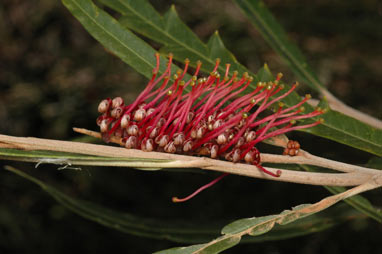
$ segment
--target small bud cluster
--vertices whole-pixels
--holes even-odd
[[[260,166],[260,154],[256,147],[258,143],[268,138],[294,130],[311,127],[319,124],[321,120],[306,125],[295,125],[298,120],[315,117],[322,114],[323,110],[318,108],[311,113],[304,113],[303,104],[310,99],[310,95],[306,95],[298,104],[286,108],[281,101],[297,87],[298,83],[293,84],[289,90],[279,95],[284,86],[280,84],[281,74],[272,82],[259,82],[256,87],[248,93],[243,95],[244,90],[248,90],[253,78],[246,73],[241,76],[235,71],[232,77],[228,76],[230,66],[228,63],[223,77],[217,71],[220,62],[218,58],[215,67],[208,77],[198,78],[201,62],[198,63],[193,76],[187,80],[184,79],[188,70],[189,60],[185,60],[185,66],[183,70],[179,70],[171,77],[172,56],[170,55],[166,70],[158,78],[159,60],[160,55],[156,54],[157,66],[153,71],[153,75],[146,87],[132,104],[126,105],[121,97],[103,100],[99,105],[98,110],[101,115],[96,119],[104,140],[108,142],[111,136],[121,139],[126,148],[171,153],[208,156],[212,158],[224,158],[229,161],[236,162],[244,161],[255,165],[266,173],[275,176],[279,176],[281,172],[274,174]],[[264,116],[259,114],[270,108],[274,109],[273,113]],[[290,147],[287,154],[298,152],[298,148]],[[185,93],[184,89],[188,88],[189,92]]]
[[[283,155],[296,156],[297,156],[299,152],[300,146],[299,142],[291,140],[289,140],[286,147],[283,152]]]

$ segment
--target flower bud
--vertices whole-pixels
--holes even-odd
[[[141,146],[143,151],[145,151],[150,152],[154,150],[154,143],[152,139],[146,139],[142,141],[142,145]]]
[[[124,103],[123,99],[120,97],[115,97],[112,101],[112,107],[113,109],[119,107],[123,105]]]
[[[157,123],[157,127],[162,127],[166,122],[166,121],[163,117],[159,119]]]
[[[182,145],[184,143],[185,139],[185,135],[182,133],[175,133],[173,139],[173,140],[174,145]]]
[[[246,142],[250,142],[254,140],[255,140],[256,136],[256,132],[254,131],[249,131],[247,135],[246,136]]]
[[[99,105],[98,108],[98,112],[100,113],[104,113],[108,111],[110,105],[110,101],[106,99],[104,100],[102,100]]]
[[[188,152],[192,149],[193,143],[191,140],[188,140],[184,142],[183,149],[184,152]]]
[[[130,115],[128,114],[124,114],[121,119],[121,123],[119,124],[121,124],[121,128],[127,128],[129,124],[130,120]]]
[[[155,108],[149,108],[146,113],[146,116],[148,116],[154,112],[155,110]]]
[[[201,126],[201,127],[197,129],[196,137],[197,139],[201,139],[204,135],[206,133],[207,129],[205,126]]]
[[[237,147],[241,147],[245,142],[245,141],[244,137],[240,137],[237,142],[235,146]]]
[[[174,153],[176,152],[176,148],[174,144],[174,142],[170,141],[172,142],[170,142],[164,147],[164,151],[168,153]]]
[[[135,136],[131,136],[129,137],[128,137],[126,141],[125,146],[128,149],[135,149],[137,146],[137,137]]]
[[[239,161],[240,161],[241,150],[239,149],[234,149],[233,152],[232,157],[232,161],[235,163]]]
[[[134,124],[132,125],[131,125],[127,127],[127,131],[128,135],[133,136],[137,136],[138,132],[138,126]]]
[[[192,112],[188,112],[187,115],[186,119],[186,123],[189,124],[192,120],[194,117],[194,113]]]
[[[101,121],[100,128],[100,132],[103,133],[108,131],[109,123],[107,119],[105,119]]]
[[[142,108],[139,108],[139,109],[135,111],[134,116],[134,120],[139,122],[139,121],[143,120],[146,116],[146,110]]]
[[[157,136],[155,139],[155,143],[157,143],[159,147],[164,147],[168,144],[169,140],[169,136],[167,135],[159,135],[161,136]]]
[[[159,134],[160,128],[158,127],[157,127],[153,128],[153,129],[150,133],[149,137],[153,139]]]
[[[121,107],[117,107],[113,109],[110,114],[112,117],[117,119],[120,118],[123,112],[123,108]]]
[[[216,158],[218,157],[218,153],[219,147],[218,145],[213,145],[211,148],[211,158],[215,159]]]
[[[223,120],[221,119],[216,120],[213,124],[213,129],[217,129],[218,128],[223,124]]]
[[[224,133],[220,134],[216,139],[216,142],[220,145],[226,144],[228,140],[228,137],[226,133]]]

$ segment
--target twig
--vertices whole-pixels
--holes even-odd
[[[368,181],[377,175],[381,175],[381,171],[372,169],[363,170],[363,171],[356,170],[350,173],[317,173],[286,170],[282,169],[282,173],[280,177],[273,177],[263,173],[254,166],[240,163],[234,163],[202,157],[189,156],[172,154],[155,152],[144,152],[139,150],[75,142],[33,138],[16,137],[0,135],[0,147],[6,146],[7,148],[11,147],[26,150],[44,150],[66,152],[83,154],[101,156],[135,158],[164,159],[164,162],[142,163],[136,167],[140,167],[177,168],[183,168],[196,167],[206,170],[210,170],[264,179],[278,181],[317,185],[340,186],[354,186],[359,185]],[[92,136],[99,137],[99,133],[81,129],[74,129],[78,132],[85,133]],[[262,154],[264,161],[268,159],[273,159],[272,155]],[[294,159],[287,156],[280,156],[285,158],[285,163]],[[271,171],[275,172],[280,169],[272,168],[266,168]],[[378,181],[382,184],[381,176]]]
[[[335,110],[344,114],[352,117],[356,119],[372,126],[379,129],[382,129],[382,121],[378,119],[364,113],[353,108],[348,106],[338,99],[328,91],[326,89],[322,89],[321,91],[320,89],[321,95],[325,97],[331,109]],[[310,99],[307,103],[308,103],[313,106],[316,106],[319,102],[320,101],[314,99]]]
[[[358,171],[371,174],[375,174],[375,169],[372,169],[331,160],[316,156],[313,155],[301,149],[300,148],[299,156],[290,156],[261,153],[261,161],[271,163],[296,164],[304,164],[318,166],[335,170],[349,173]],[[78,128],[73,128],[74,131],[83,134],[91,136],[97,138],[101,138],[101,134],[90,130]],[[116,139],[115,137],[111,137],[111,142],[116,143],[121,145],[120,139]],[[285,142],[285,140],[282,141]]]

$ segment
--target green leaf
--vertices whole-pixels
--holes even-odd
[[[87,201],[72,198],[53,187],[21,171],[11,167],[7,166],[5,169],[10,171],[38,185],[58,202],[65,207],[83,217],[108,227],[127,233],[140,236],[158,239],[167,239],[175,242],[192,243],[209,240],[219,232],[216,228],[208,228],[200,225],[196,226],[189,224],[183,224],[167,221],[159,221],[149,218],[140,217],[126,213],[121,213]]]
[[[153,69],[155,66],[155,59],[154,55],[156,51],[150,46],[131,32],[125,28],[116,20],[104,11],[96,6],[91,0],[62,0],[63,3],[69,10],[80,22],[88,32],[112,53],[131,66],[146,77],[151,78]],[[164,71],[166,67],[166,62],[164,58],[161,59],[160,71]]]
[[[273,229],[277,224],[281,226],[293,223],[303,218],[308,219],[307,217],[312,215],[329,207],[346,198],[344,194],[337,195],[326,198],[315,204],[305,204],[294,207],[290,210],[286,210],[277,215],[273,215],[243,219],[234,222],[224,227],[222,231],[223,235],[207,243],[185,247],[173,248],[157,253],[166,253],[170,254],[177,253],[196,253],[218,253],[223,250],[227,249],[239,243],[242,237],[246,235],[256,236],[264,234]]]
[[[359,211],[372,218],[380,223],[382,223],[382,210],[375,207],[370,203],[371,202],[361,195],[357,195],[343,201],[345,202]],[[347,190],[347,189],[343,187],[333,186],[325,186],[325,188],[329,190],[332,194],[335,194],[343,192]]]
[[[301,131],[313,134],[325,138],[334,140],[338,142],[379,156],[382,156],[382,130],[372,127],[360,121],[355,119],[336,111],[330,110],[328,112],[321,116],[325,121],[324,123],[318,125],[313,128],[305,129],[301,129]]]
[[[181,223],[172,221],[170,222],[158,221],[154,219],[141,217],[125,213],[121,213],[101,206],[88,201],[71,198],[57,189],[23,172],[12,167],[6,166],[5,169],[14,173],[38,185],[59,203],[75,213],[85,218],[93,221],[105,226],[118,230],[122,232],[145,237],[160,239],[165,239],[181,243],[195,243],[212,239],[219,233],[219,228],[203,226],[197,223]],[[286,226],[276,228],[264,237],[248,238],[243,242],[257,242],[284,239],[321,231],[347,220],[359,217],[359,214],[351,213],[347,210],[341,208],[335,210],[333,213],[322,216],[316,216],[309,220],[300,221],[297,223],[292,223]],[[229,245],[228,241],[223,245]],[[230,244],[234,243],[231,240]]]
[[[203,70],[210,71],[215,64],[216,51],[223,55],[223,61],[233,60],[237,68],[244,71],[245,69],[233,58],[231,53],[226,49],[216,33],[211,37],[209,45],[203,44],[191,30],[180,20],[173,6],[163,18],[155,11],[147,1],[129,1],[125,0],[113,1],[103,0],[103,3],[125,15],[121,20],[131,29],[165,45],[164,50],[169,50],[173,52],[176,59],[181,60],[188,58],[194,63],[199,59],[205,62],[202,66]],[[138,71],[149,77],[154,66],[154,50],[139,38],[124,28],[114,19],[96,6],[91,1],[63,0],[70,11],[76,16],[89,32],[107,48]],[[342,143],[377,155],[382,155],[382,131],[371,127],[356,120],[336,112],[331,111],[324,115],[325,122],[317,127],[305,130],[304,131]],[[296,104],[300,99],[296,93],[292,93],[282,101],[288,106]],[[219,71],[225,72],[224,62],[222,62]],[[166,67],[162,58],[161,63],[161,71]],[[307,112],[313,109],[306,104]]]
[[[222,62],[218,70],[222,73],[225,73],[225,63],[231,63],[231,75],[234,70],[242,72],[247,71],[245,67],[240,64],[234,57],[232,53],[227,50],[219,37],[218,33],[214,34],[207,45],[202,42],[192,31],[188,26],[181,21],[173,5],[162,17],[151,5],[147,0],[140,1],[118,0],[114,1],[106,0],[100,0],[103,4],[117,11],[123,15],[119,20],[121,24],[138,33],[159,43],[164,45],[161,51],[174,54],[174,58],[181,62],[187,58],[191,60],[190,65],[195,66],[196,61],[200,60],[203,62],[202,69],[208,73],[212,70],[215,65],[215,58],[221,58]]]
[[[263,37],[268,43],[286,62],[297,75],[312,88],[317,91],[324,89],[324,87],[307,62],[302,53],[296,45],[289,40],[287,34],[281,26],[266,7],[263,1],[257,0],[234,0],[240,8],[262,35]]]
[[[382,223],[382,210],[375,207],[364,197],[360,195],[356,195],[344,200],[347,204],[353,207],[359,211],[372,218],[380,223]],[[337,194],[346,191],[347,189],[343,187],[333,186],[325,186],[325,188],[333,194]],[[307,165],[300,165],[300,167],[309,172],[319,172],[315,168]]]
[[[286,62],[295,73],[308,85],[316,91],[321,91],[325,89],[297,46],[289,40],[287,34],[271,13],[266,7],[263,1],[257,0],[234,0],[240,8],[262,35],[268,43]],[[307,129],[306,132],[336,141],[377,155],[382,156],[382,130],[379,130],[355,119],[335,111],[331,111],[323,116],[325,123],[311,129]],[[323,101],[320,106],[324,105]]]
[[[382,169],[382,157],[375,157],[371,158],[367,163],[366,166],[371,168]]]
[[[171,167],[171,165],[167,165],[167,163],[171,164],[172,160],[160,159],[137,158],[115,157],[111,157],[95,156],[62,152],[48,151],[34,151],[0,148],[0,159],[33,162],[37,163],[36,167],[42,164],[53,164],[63,166],[58,169],[73,168],[72,165],[81,165],[104,166],[127,167],[132,167],[143,170],[158,170],[167,167]]]

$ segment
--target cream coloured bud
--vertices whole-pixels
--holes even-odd
[[[105,99],[106,100],[102,100],[99,105],[98,108],[98,112],[100,113],[104,113],[108,111],[110,104],[109,100]]]
[[[219,145],[226,144],[228,140],[228,137],[226,133],[223,133],[219,135],[216,139],[216,141]]]
[[[125,145],[125,148],[130,149],[135,149],[137,146],[137,137],[135,136],[129,136],[131,137],[127,138]]]
[[[135,121],[139,121],[143,120],[146,116],[146,110],[142,108],[139,108],[139,109],[135,111],[134,115],[134,119]]]
[[[156,128],[152,128],[154,129],[150,132],[149,137],[153,139],[154,138],[159,134],[159,129],[160,131],[159,127],[154,127]]]
[[[219,147],[218,145],[213,145],[211,148],[211,158],[215,159],[216,158],[218,157],[218,153]]]
[[[157,136],[155,140],[155,141],[158,145],[160,147],[164,147],[168,144],[169,140],[169,136],[167,135],[159,135],[161,136]]]
[[[189,152],[192,148],[193,144],[194,143],[190,140],[187,141],[186,140],[183,146],[183,151],[185,152]]]
[[[117,119],[120,118],[123,112],[123,108],[121,107],[117,107],[113,109],[110,114],[112,117]]]
[[[233,152],[232,157],[232,161],[235,163],[239,161],[240,161],[240,157],[241,153],[240,149],[235,149]]]
[[[124,100],[120,97],[115,97],[112,101],[112,107],[113,109],[121,106],[124,104]]]
[[[217,120],[213,123],[213,129],[217,129],[218,128],[223,124],[223,120],[221,119]]]
[[[192,128],[190,135],[194,140],[197,136],[197,132],[196,128]]]
[[[247,135],[246,136],[246,142],[250,142],[254,140],[255,140],[256,136],[256,132],[254,131],[249,131]]]
[[[204,135],[206,133],[207,129],[205,126],[203,126],[197,129],[196,137],[197,139],[201,139]]]
[[[107,119],[105,119],[101,121],[100,128],[100,132],[103,133],[108,131],[109,124]]]
[[[121,124],[121,128],[127,128],[129,126],[130,120],[130,115],[128,114],[124,114],[121,119],[121,123],[119,124]]]
[[[174,145],[182,145],[184,143],[185,139],[185,135],[182,133],[175,133],[173,139],[173,140]]]
[[[189,124],[192,120],[194,117],[194,113],[192,112],[188,112],[187,115],[186,119],[186,123]]]
[[[174,142],[170,141],[172,142],[170,142],[164,147],[164,151],[168,153],[174,153],[176,152],[176,148],[174,144]]]
[[[241,147],[245,142],[245,141],[244,137],[240,137],[237,142],[235,146],[237,147]]]
[[[154,150],[154,143],[152,139],[146,139],[148,140],[144,141],[145,145],[145,151],[146,151],[150,152]]]
[[[127,127],[127,131],[128,135],[132,136],[136,136],[138,133],[138,126],[134,124],[135,125],[131,125]]]
[[[244,157],[244,160],[248,163],[252,163],[254,160],[254,156],[253,152],[249,151]]]

